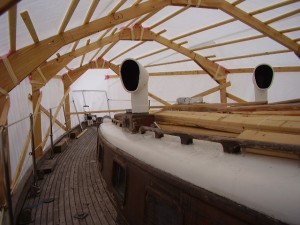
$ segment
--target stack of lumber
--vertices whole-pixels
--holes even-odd
[[[238,107],[234,107],[238,110],[233,110],[233,108],[223,108],[223,110],[217,112],[207,111],[202,112],[188,111],[174,111],[166,110],[155,113],[155,120],[161,129],[168,131],[204,134],[214,135],[218,136],[239,138],[245,140],[261,141],[277,143],[299,145],[300,149],[300,118],[298,109],[295,111],[290,110],[286,111],[278,111],[266,110],[268,105],[264,106],[258,106],[263,110],[248,110],[253,108],[252,106]],[[244,149],[245,151],[282,157],[293,158],[299,159],[299,155],[287,153],[275,152],[271,150]]]

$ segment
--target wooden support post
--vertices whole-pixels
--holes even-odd
[[[41,102],[42,95],[39,89],[34,91],[32,87],[32,106],[34,111],[36,111],[36,113],[34,115],[35,118],[34,123],[34,129],[35,145],[38,146],[36,150],[36,156],[38,157],[42,155],[42,147],[41,149],[42,138],[41,119],[40,101]]]
[[[224,88],[220,89],[220,102],[223,103],[227,103],[226,85]],[[220,85],[225,84],[226,84],[226,78],[224,79],[219,80]]]
[[[69,92],[66,96],[64,104],[65,108],[65,123],[67,131],[70,131],[71,129],[71,123],[70,108],[70,99]],[[69,88],[69,86],[64,86],[64,93],[66,93]]]
[[[0,126],[2,126],[6,125],[7,122],[7,118],[10,105],[10,101],[9,98],[0,97]],[[3,186],[4,182],[4,169],[3,165],[4,166],[1,162],[3,160],[0,160],[0,206],[1,206],[5,203],[4,188]],[[7,152],[7,156],[9,156],[9,152]],[[8,148],[5,149],[8,150]],[[6,143],[8,143],[7,141]],[[10,161],[9,159],[8,161]]]

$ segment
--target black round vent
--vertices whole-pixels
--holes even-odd
[[[255,78],[255,81],[258,87],[262,89],[266,89],[269,88],[272,82],[273,76],[273,68],[266,64],[261,64],[255,68],[254,74]]]
[[[139,68],[138,64],[133,60],[127,59],[129,60],[124,61],[121,66],[121,78],[123,82],[125,88],[129,91],[134,91],[138,88],[140,71]]]

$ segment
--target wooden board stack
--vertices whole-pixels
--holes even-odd
[[[201,104],[205,106],[205,110],[200,111],[201,106],[193,106],[193,108],[197,108],[197,111],[193,111],[191,107],[186,111],[163,110],[155,113],[155,119],[162,130],[178,132],[205,134],[227,137],[232,137],[244,140],[262,141],[276,143],[299,145],[300,150],[300,118],[299,103],[293,103],[291,104],[281,104],[250,106],[232,106],[226,107],[222,106],[218,107],[214,104],[210,110],[209,104]],[[296,159],[300,159],[299,154],[285,153],[279,151],[244,148],[243,151],[267,155]]]

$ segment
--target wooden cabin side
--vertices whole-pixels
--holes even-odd
[[[173,224],[177,225],[188,224],[273,224],[285,224],[249,208],[182,180],[173,175],[167,173],[153,167],[133,157],[121,149],[114,146],[105,139],[100,132],[98,138],[98,159],[101,165],[100,170],[109,190],[113,195],[118,208],[122,211],[129,223],[133,225],[145,224],[150,225]]]

